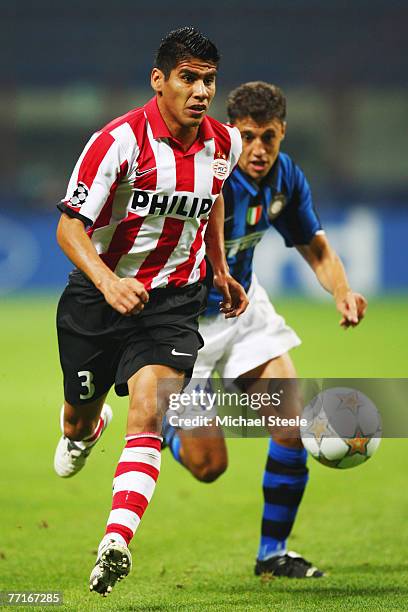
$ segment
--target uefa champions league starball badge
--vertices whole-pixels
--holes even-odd
[[[364,394],[360,391],[345,387],[335,387],[321,391],[304,409],[302,417],[306,422],[300,429],[303,444],[307,451],[317,460],[328,467],[344,469],[358,466],[368,460],[377,450],[381,441],[382,429],[381,417],[374,403]]]
[[[71,197],[68,202],[71,206],[79,208],[86,200],[88,196],[89,191],[86,185],[79,181]]]

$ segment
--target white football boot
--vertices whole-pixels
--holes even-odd
[[[132,567],[132,559],[130,551],[126,545],[114,540],[109,540],[104,538],[98,551],[96,563],[91,573],[89,586],[90,590],[96,592],[105,597],[111,592],[115,584],[128,575]]]
[[[100,438],[92,445],[85,448],[81,448],[79,443],[72,441],[63,435],[60,439],[55,452],[54,461],[54,468],[59,477],[66,478],[73,476],[83,468],[90,453]],[[111,421],[113,416],[111,407],[107,404],[104,404],[101,413],[102,418],[104,423],[101,435]]]

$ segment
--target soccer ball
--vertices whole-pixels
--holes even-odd
[[[354,467],[363,463],[375,453],[381,441],[381,418],[378,411],[372,401],[361,392],[354,389],[343,387],[334,387],[321,392],[306,406],[302,415],[302,419],[306,420],[307,424],[300,427],[301,435],[304,446],[309,453],[322,464],[334,468],[344,469]]]

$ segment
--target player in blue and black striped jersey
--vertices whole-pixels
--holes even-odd
[[[253,272],[254,249],[266,230],[273,226],[282,236],[287,247],[295,247],[310,265],[322,286],[333,295],[335,304],[341,315],[340,323],[344,328],[356,326],[364,316],[367,304],[365,298],[351,290],[342,263],[328,242],[313,205],[310,187],[301,169],[280,148],[286,132],[286,100],[281,90],[276,86],[262,82],[252,82],[240,86],[230,94],[228,101],[229,120],[241,131],[243,149],[238,165],[224,186],[225,212],[225,245],[228,264],[232,275],[247,289],[250,304],[245,314],[235,320],[225,320],[217,311],[222,297],[211,289],[207,311],[200,321],[200,328],[205,344],[198,357],[192,377],[206,382],[216,370],[226,385],[232,381],[250,393],[269,390],[270,379],[296,379],[296,372],[289,354],[290,349],[300,344],[299,338],[272,306],[265,291],[259,284]],[[270,573],[274,575],[303,578],[320,577],[323,573],[298,554],[288,551],[286,546],[308,478],[305,450],[297,431],[290,434],[270,429],[271,436],[263,482],[264,502],[260,544],[255,567],[255,574]],[[191,434],[185,412],[177,430],[168,426],[166,439],[175,458],[201,480],[211,482],[227,468],[227,454],[222,432],[216,424]],[[295,388],[286,407],[287,416],[301,413],[300,400]],[[202,407],[192,407],[188,416],[202,412]],[[273,267],[273,252],[269,263]]]
[[[240,163],[226,182],[223,191],[225,206],[224,236],[227,259],[231,274],[249,291],[253,277],[253,259],[255,246],[261,240],[264,233],[272,226],[283,236],[287,247],[309,244],[315,235],[323,234],[321,224],[313,205],[310,187],[302,171],[287,154],[279,152],[272,168],[259,184],[256,179],[256,174],[262,172],[269,165],[267,160],[244,151]],[[209,309],[206,314],[217,314],[221,295],[212,288],[209,295]],[[253,130],[255,126],[248,122],[240,123],[243,139],[249,144],[255,137]],[[273,140],[273,130],[269,128],[262,133],[262,138],[268,142]],[[252,176],[243,171],[241,166],[252,172]]]

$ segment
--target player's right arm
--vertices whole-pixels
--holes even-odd
[[[310,187],[302,171],[292,162],[291,171],[291,177],[293,181],[293,189],[291,199],[284,211],[273,223],[284,238],[287,246],[295,246],[313,270],[322,287],[332,294],[337,309],[342,315],[340,325],[345,328],[357,326],[364,316],[367,308],[367,301],[362,295],[352,291],[343,265],[338,255],[332,247],[324,233],[319,219],[313,205]]]
[[[362,295],[352,291],[343,265],[339,257],[330,244],[326,236],[324,235],[315,235],[308,245],[296,245],[297,249],[309,264],[323,288],[333,295],[336,306],[342,317],[340,324],[344,328],[357,326],[363,318],[367,308],[367,301]]]
[[[73,264],[85,274],[103,294],[107,302],[116,310],[122,314],[127,315],[140,311],[148,300],[148,294],[142,283],[133,278],[120,278],[106,266],[99,256],[94,246],[86,233],[83,222],[79,219],[67,215],[62,213],[57,229],[57,240],[60,247]]]
[[[57,230],[57,240],[62,250],[73,263],[78,268],[89,278],[102,293],[109,304],[121,314],[128,315],[140,311],[148,300],[148,294],[142,284],[134,278],[121,279],[103,262],[91,240],[86,233],[85,226],[92,226],[107,205],[119,183],[126,175],[129,165],[128,154],[125,154],[121,145],[109,132],[101,131],[92,136],[78,160],[70,179],[66,196],[58,206],[62,214]]]

